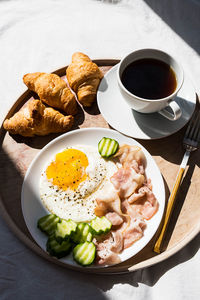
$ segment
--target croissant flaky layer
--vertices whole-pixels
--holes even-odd
[[[97,89],[101,80],[103,76],[102,73],[96,64],[92,62],[88,56],[80,52],[77,52],[73,54],[72,58],[72,62],[68,67],[66,71],[67,79],[71,88],[77,95],[77,97],[80,103],[84,106],[91,106],[94,101],[96,97]]]
[[[12,134],[19,134],[27,137],[31,137],[35,135],[46,135],[50,133],[56,133],[65,132],[71,129],[74,119],[72,115],[65,116],[59,112],[54,109],[49,107],[45,107],[40,100],[35,100],[33,99],[28,102],[26,107],[23,108],[19,111],[11,118],[5,120],[3,125],[4,129],[8,130]]]
[[[73,115],[77,113],[77,103],[74,95],[67,86],[66,82],[59,77],[58,75],[54,74],[35,72],[37,73],[31,73],[24,75],[23,80],[27,87],[31,90],[37,93],[40,99],[45,103],[52,107],[60,109],[70,115]]]

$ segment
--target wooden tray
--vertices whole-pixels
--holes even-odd
[[[23,218],[21,208],[21,188],[24,175],[30,163],[41,148],[58,135],[54,134],[44,137],[25,138],[18,136],[11,136],[1,128],[0,151],[0,210],[7,223],[19,239],[37,254],[54,263],[84,272],[89,272],[109,274],[126,273],[155,264],[162,261],[177,252],[196,236],[200,230],[200,189],[198,188],[200,175],[200,150],[193,153],[190,159],[190,163],[189,168],[185,174],[177,199],[175,208],[164,244],[165,250],[162,254],[157,255],[152,250],[153,246],[158,235],[160,228],[154,237],[142,251],[130,259],[116,266],[95,270],[85,268],[69,266],[51,257],[36,244],[29,233]],[[183,129],[169,137],[158,140],[150,141],[139,140],[139,141],[152,155],[156,161],[160,169],[164,179],[166,187],[166,200],[174,183],[183,154],[182,139],[186,128]],[[83,110],[80,108],[74,129],[86,127],[110,127],[100,114],[96,102],[91,109]],[[9,111],[6,117],[10,117],[28,100],[33,96],[33,93],[27,90],[16,102]],[[117,60],[94,60],[100,66],[104,74],[119,61]],[[66,66],[54,72],[60,76],[65,76]]]

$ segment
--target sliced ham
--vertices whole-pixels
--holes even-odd
[[[143,198],[145,194],[146,193],[139,192],[137,193],[135,193],[131,195],[128,199],[128,201],[131,205],[132,204],[138,200]]]
[[[124,168],[130,167],[134,169],[136,173],[139,173],[144,174],[144,169],[141,169],[141,165],[140,167],[138,163],[136,160],[134,160],[130,163],[126,163],[124,164]]]
[[[117,192],[114,187],[111,183],[107,183],[104,187],[104,193],[100,195],[102,196],[98,198],[97,197],[96,202],[97,204],[95,209],[95,213],[97,216],[101,216],[105,215],[109,211],[118,213],[120,215],[122,214],[121,209],[121,201],[119,197]]]
[[[113,231],[111,232],[113,239],[113,241],[112,241],[110,250],[116,253],[121,253],[124,247],[124,240],[122,235],[120,231],[118,229],[117,231]]]
[[[123,223],[123,219],[120,215],[115,212],[109,212],[105,215],[107,219],[111,222],[113,226],[117,226],[122,224]]]
[[[144,166],[146,162],[145,156],[144,155],[140,147],[136,146],[124,145],[122,145],[119,149],[115,156],[118,157],[120,162],[124,168],[125,168],[129,167],[134,169],[137,173],[144,174]]]
[[[147,181],[143,184],[146,186],[152,191],[152,184],[151,179],[147,179]]]
[[[94,238],[93,241],[96,246],[97,252],[106,249],[108,249],[116,253],[121,253],[121,252],[123,249],[124,244],[123,237],[120,231],[118,230],[113,230],[107,234],[103,236]]]
[[[118,157],[121,164],[123,165],[126,160],[127,157],[130,151],[130,146],[125,144],[121,146],[120,146],[117,152],[114,157]],[[138,151],[140,150],[140,148],[136,146],[135,150]]]
[[[138,210],[136,206],[132,205],[127,201],[129,200],[124,200],[122,203],[122,208],[123,212],[129,216],[134,219],[138,218],[139,219],[143,218],[139,211]]]
[[[118,254],[122,252],[124,245],[124,240],[122,234],[118,231],[111,231],[110,233],[105,236],[101,237],[98,239],[93,239],[94,244],[95,243],[97,251],[97,263],[107,265],[119,263],[121,261],[118,255]]]
[[[137,188],[140,188],[142,184],[143,184],[145,179],[144,176],[138,173],[136,173],[134,169],[130,168],[120,168],[110,179],[111,181],[118,193],[120,198],[126,198],[133,194]]]
[[[132,195],[128,199],[128,201],[131,205],[132,203],[132,208],[137,212],[139,213],[147,220],[151,219],[153,215],[157,212],[159,204],[155,196],[152,191],[147,187],[149,186],[143,186],[137,191],[139,192]]]
[[[96,250],[99,251],[106,249],[110,249],[111,247],[112,239],[113,241],[111,233],[108,233],[108,234],[101,236],[96,236],[93,240],[93,242],[96,246]]]
[[[146,228],[146,224],[144,220],[140,219],[131,219],[130,225],[128,227],[123,233],[124,243],[124,249],[128,248],[129,247],[135,242],[140,239],[143,235],[144,229]]]
[[[118,254],[114,252],[110,251],[112,250],[103,249],[103,250],[97,252],[97,264],[102,265],[112,265],[117,264],[121,262],[121,260]]]
[[[108,210],[108,206],[107,203],[100,199],[96,199],[96,202],[97,204],[94,211],[96,216],[100,217],[105,215],[106,214]]]
[[[127,160],[128,155],[131,153],[133,154],[131,154],[133,158],[132,159],[136,160],[136,156],[137,158],[139,157],[135,154],[137,153],[142,149],[138,146],[132,145],[132,146],[125,144],[121,146],[120,145],[119,149],[115,155],[115,157],[118,157],[120,161],[121,164],[123,165]]]

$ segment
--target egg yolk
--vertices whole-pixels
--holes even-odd
[[[81,182],[85,180],[87,176],[86,171],[85,173],[86,168],[88,165],[88,160],[86,155],[82,151],[75,149],[67,149],[62,152],[57,154],[54,161],[47,167],[46,172],[47,179],[51,180],[52,183],[60,188],[64,190],[66,190],[69,188],[75,190]]]

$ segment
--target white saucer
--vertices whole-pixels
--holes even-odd
[[[182,116],[176,121],[169,121],[158,113],[146,114],[139,113],[131,109],[127,104],[123,98],[118,87],[117,76],[116,72],[119,65],[115,65],[104,77],[99,86],[97,96],[97,101],[100,112],[111,127],[128,136],[139,139],[157,139],[165,137],[174,133],[181,129],[189,120],[194,111],[196,103],[196,95],[195,90],[187,76],[185,76],[184,83],[176,99],[176,101],[182,109]]]

